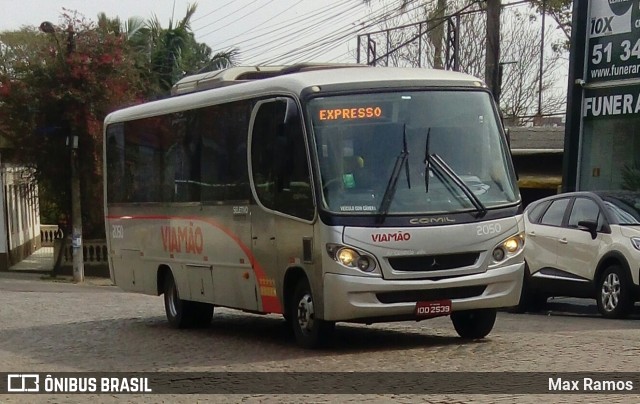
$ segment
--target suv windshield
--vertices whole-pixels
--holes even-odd
[[[368,214],[403,214],[477,211],[479,206],[488,209],[517,202],[519,197],[506,148],[499,131],[489,94],[483,91],[451,91],[431,90],[350,95],[315,98],[308,104],[320,167],[323,201],[324,208],[337,213]],[[429,162],[432,155],[438,156],[453,172],[446,175],[439,174]],[[455,177],[459,178],[465,186],[456,185]],[[391,199],[382,203],[385,194]],[[393,184],[393,192],[389,192],[389,185]]]
[[[598,193],[602,198],[607,209],[615,218],[619,225],[640,225],[640,193],[627,191],[609,191],[607,192],[600,192]]]

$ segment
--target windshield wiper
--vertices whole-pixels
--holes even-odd
[[[473,192],[469,187],[455,172],[440,156],[434,153],[428,156],[431,165],[433,165],[441,175],[448,177],[453,183],[459,187],[475,207],[478,213],[478,217],[482,217],[487,213],[487,209],[477,196]]]
[[[404,164],[408,187],[411,188],[409,171],[408,158],[409,152],[407,148],[406,131],[406,123],[403,127],[403,149],[397,157],[390,177],[387,184],[379,209],[378,223],[382,223],[388,213],[389,208],[395,194],[398,179],[403,166]]]
[[[424,163],[425,167],[424,169],[425,183],[425,192],[427,193],[429,192],[430,162],[429,153],[430,155],[429,149],[430,151],[430,134],[431,128],[429,128],[427,134],[426,138],[425,153]]]

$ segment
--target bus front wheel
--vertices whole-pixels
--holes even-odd
[[[451,313],[451,319],[455,329],[459,336],[465,339],[481,339],[488,335],[491,331],[494,325],[496,317],[496,309],[479,309],[475,310],[470,310],[455,312]]]
[[[290,316],[290,321],[297,343],[304,348],[316,348],[324,345],[330,339],[335,327],[335,323],[322,320],[316,317],[313,298],[310,286],[307,279],[301,279],[294,290],[293,298],[290,301],[290,307],[288,312]]]
[[[206,327],[210,325],[213,316],[214,306],[210,304],[185,300],[181,299],[172,274],[169,274],[165,280],[164,291],[164,302],[166,315],[169,323],[172,327],[177,328]]]

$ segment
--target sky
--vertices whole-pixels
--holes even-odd
[[[424,0],[193,0],[0,0],[0,31],[15,30],[25,25],[38,27],[42,21],[49,21],[55,24],[61,23],[61,15],[65,9],[79,12],[89,20],[96,21],[98,13],[103,12],[110,18],[119,17],[122,22],[131,17],[139,17],[146,21],[156,16],[164,28],[168,27],[170,20],[178,21],[184,17],[189,4],[197,2],[197,10],[190,23],[197,41],[208,44],[214,52],[238,48],[240,52],[236,65],[277,65],[312,62],[356,63],[357,35],[380,30],[379,21],[397,13],[400,4],[407,2],[406,12],[415,11],[424,4]],[[566,91],[566,72],[562,71],[558,82],[560,91]],[[388,25],[402,25],[403,20],[393,19]],[[366,50],[363,45],[362,63],[366,63]],[[546,37],[550,38],[554,30],[549,30]],[[518,2],[504,0],[503,4]],[[378,54],[385,53],[378,49]]]
[[[156,16],[163,27],[168,27],[170,20],[178,21],[185,15],[188,4],[197,2],[197,10],[192,19],[191,27],[198,41],[206,43],[216,52],[234,47],[239,48],[242,64],[280,64],[306,61],[329,62],[355,62],[356,30],[371,31],[378,28],[364,25],[372,15],[402,0],[373,0],[368,6],[361,0],[203,0],[197,1],[171,0],[0,0],[0,31],[14,30],[24,26],[39,26],[41,22],[48,21],[57,24],[64,9],[77,11],[94,22],[98,13],[103,12],[110,18],[120,17],[123,21],[136,16],[146,20]]]

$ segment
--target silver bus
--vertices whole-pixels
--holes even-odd
[[[493,328],[497,308],[517,305],[523,279],[524,234],[521,201],[506,140],[491,94],[480,80],[457,72],[417,69],[299,65],[279,68],[238,68],[186,78],[174,87],[175,96],[116,111],[106,117],[104,128],[105,220],[112,282],[124,290],[163,296],[167,318],[173,327],[194,327],[210,325],[215,305],[254,313],[283,315],[301,346],[314,348],[327,340],[337,322],[375,323],[449,316],[457,333],[464,338],[484,338]]]

